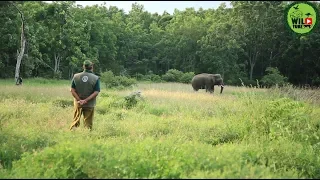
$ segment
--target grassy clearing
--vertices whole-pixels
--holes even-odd
[[[288,89],[284,91],[247,88],[243,87],[230,87],[226,86],[223,94],[219,95],[219,88],[215,89],[215,95],[206,94],[204,90],[194,93],[190,85],[174,83],[143,83],[131,90],[115,91],[103,90],[99,95],[94,122],[94,131],[90,132],[85,129],[81,128],[73,132],[67,131],[72,119],[73,107],[68,81],[42,84],[37,80],[18,87],[5,81],[1,81],[0,106],[0,178],[7,178],[320,178],[320,172],[319,144],[320,112],[319,101],[314,97],[319,97],[319,92]],[[124,96],[138,90],[142,92],[143,100],[139,100],[133,108],[128,108]]]

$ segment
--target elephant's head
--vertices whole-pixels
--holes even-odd
[[[211,78],[212,76],[213,85],[217,85],[221,86],[221,89],[220,94],[222,94],[224,87],[223,79],[220,74],[212,74]]]

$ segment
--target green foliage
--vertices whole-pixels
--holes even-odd
[[[162,77],[163,80],[167,82],[177,82],[186,83],[190,83],[195,74],[193,73],[195,72],[190,72],[184,73],[178,70],[174,69],[169,69]]]
[[[273,86],[277,84],[277,85],[282,86],[287,82],[287,78],[280,74],[279,70],[277,68],[269,67],[266,70],[266,71],[268,74],[263,77],[261,81],[263,84],[263,85],[268,87]]]
[[[126,77],[127,76],[115,76],[114,79],[112,86],[115,87],[119,87],[123,86],[124,88],[131,87],[134,85],[138,84],[137,83],[135,79]]]
[[[162,81],[160,76],[152,73],[153,74],[148,74],[143,77],[142,80],[147,81],[157,82],[161,82]]]
[[[56,79],[61,79],[62,77],[62,72],[60,71],[56,72],[54,72],[53,78]]]
[[[144,75],[139,73],[138,72],[135,76],[135,78],[139,81],[144,80]]]
[[[6,169],[10,169],[12,166],[12,162],[21,158],[21,155],[26,152],[31,152],[36,149],[45,147],[46,146],[50,144],[54,144],[46,134],[42,134],[38,132],[29,132],[28,137],[28,138],[24,137],[20,134],[17,132],[7,132],[6,130],[2,130],[0,144],[0,168],[1,166]],[[8,114],[4,114],[3,118],[8,118]]]
[[[225,83],[229,85],[241,85],[237,78],[242,78],[247,86],[255,84],[256,79],[260,80],[264,75],[264,71],[268,66],[277,65],[282,74],[286,74],[291,84],[308,84],[319,87],[318,68],[314,63],[320,55],[315,48],[320,46],[319,31],[314,31],[309,37],[297,38],[292,36],[282,24],[283,12],[288,4],[284,2],[232,2],[233,6],[229,8],[223,5],[216,9],[198,9],[188,8],[182,11],[177,11],[172,15],[167,13],[152,14],[138,4],[133,5],[128,15],[117,7],[106,8],[102,6],[81,7],[72,2],[65,1],[48,3],[29,1],[31,2],[16,3],[19,10],[24,14],[26,26],[27,47],[21,64],[20,73],[23,78],[41,77],[45,78],[70,79],[74,73],[81,71],[82,63],[85,59],[91,59],[95,64],[95,72],[100,74],[107,68],[117,75],[132,77],[136,76],[137,80],[156,82],[189,82],[186,74],[183,80],[177,79],[177,71],[201,73],[218,73],[224,75]],[[16,52],[20,45],[21,18],[16,8],[9,4],[0,7],[0,23],[4,25],[0,30],[0,78],[13,78],[16,64]],[[167,73],[168,68],[178,70]],[[256,14],[256,18],[246,18],[252,15]],[[277,24],[274,26],[265,26],[265,24]],[[316,6],[320,7],[318,2],[313,2]],[[302,52],[314,52],[306,55]]]
[[[69,142],[65,142],[51,148],[47,148],[43,151],[35,154],[26,153],[21,160],[14,163],[14,168],[10,177],[17,178],[21,177],[34,178],[182,178],[202,176],[227,178],[232,177],[242,178],[243,177],[255,177],[259,178],[266,177],[297,177],[291,170],[283,174],[279,173],[272,175],[272,169],[261,165],[255,165],[254,162],[247,162],[249,157],[247,156],[249,149],[244,146],[237,148],[233,145],[228,145],[215,148],[210,148],[206,145],[196,143],[179,141],[174,141],[170,139],[165,142],[157,141],[149,138],[137,143],[125,141],[122,143],[111,141],[105,143],[98,141],[76,144]],[[122,152],[133,152],[129,155],[123,154]],[[229,147],[224,151],[220,151],[226,147]],[[225,171],[220,171],[221,167]],[[233,171],[237,169],[240,171]],[[255,172],[253,175],[251,171]]]
[[[257,81],[253,80],[249,80],[249,78],[238,78],[241,80],[237,82],[241,82],[239,83],[235,83],[235,85],[240,85],[248,87],[258,86]]]
[[[319,178],[320,158],[315,158],[320,151],[319,144],[320,111],[318,106],[309,104],[309,99],[304,102],[291,99],[280,93],[286,88],[265,89],[228,86],[223,96],[215,96],[210,98],[206,93],[193,93],[188,84],[176,83],[141,83],[137,89],[143,89],[144,98],[142,100],[138,91],[127,95],[128,90],[116,91],[109,89],[102,89],[97,102],[93,131],[83,129],[83,120],[77,130],[70,132],[68,128],[72,120],[72,95],[64,89],[70,86],[70,82],[38,86],[35,80],[34,83],[17,88],[12,84],[4,85],[0,97],[0,168],[0,178],[167,178],[302,178]],[[24,97],[30,90],[34,96]],[[303,93],[297,93],[298,88],[294,94],[302,97]],[[35,96],[39,92],[45,94]]]
[[[188,73],[184,73],[179,79],[179,82],[184,83],[191,83],[192,78],[195,76],[194,72],[186,72]]]
[[[163,80],[169,82],[179,82],[180,76],[181,78],[183,74],[184,73],[180,71],[175,69],[169,69],[162,77]]]
[[[118,89],[129,88],[137,84],[137,83],[136,79],[132,78],[129,78],[125,76],[114,76],[113,72],[109,70],[103,73],[102,72],[101,78],[101,82],[103,82],[106,86],[106,88],[116,88]]]
[[[312,80],[312,85],[315,86],[320,86],[320,77],[318,77],[320,76],[316,77],[313,79]]]
[[[115,77],[112,71],[110,70],[108,71],[107,71],[101,74],[101,82],[105,83],[105,84],[107,88],[111,88],[114,82],[114,77]]]
[[[125,101],[126,101],[125,107],[128,109],[130,109],[136,106],[139,100],[140,96],[140,92],[137,92],[133,93],[125,97]]]

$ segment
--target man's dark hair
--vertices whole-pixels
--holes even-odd
[[[90,66],[86,66],[85,64],[85,69],[87,70],[91,70],[92,69],[92,65]]]

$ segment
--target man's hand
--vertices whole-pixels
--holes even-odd
[[[81,100],[77,102],[81,105],[83,105],[87,103],[87,101],[85,100]]]

